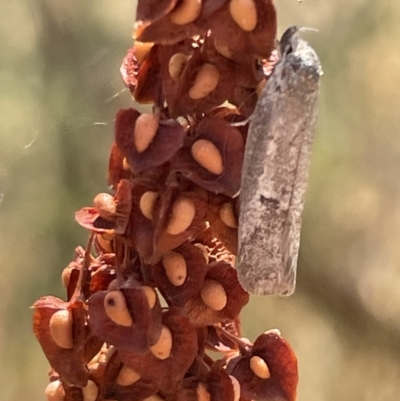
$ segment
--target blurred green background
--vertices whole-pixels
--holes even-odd
[[[300,374],[299,401],[398,401],[400,397],[400,145],[399,137],[400,109],[399,83],[400,79],[400,1],[344,0],[277,0],[281,33],[289,25],[316,27],[320,32],[303,34],[317,49],[323,64],[324,72],[318,131],[314,148],[310,182],[304,219],[297,293],[288,299],[254,298],[244,312],[244,334],[252,339],[269,328],[279,327],[298,353]],[[132,99],[120,80],[119,67],[126,50],[131,44],[131,30],[134,18],[134,2],[126,0],[18,0],[2,3],[0,18],[0,174],[0,266],[0,399],[10,401],[43,400],[48,365],[31,331],[31,305],[39,296],[51,293],[63,297],[59,275],[70,260],[77,245],[84,245],[87,233],[74,223],[73,211],[90,203],[96,193],[105,190],[108,153],[113,134],[113,117],[119,108],[132,106]]]

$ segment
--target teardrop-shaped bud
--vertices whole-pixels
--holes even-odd
[[[104,305],[105,311],[108,317],[115,323],[119,325],[130,327],[133,323],[132,318],[127,307],[125,299],[123,293],[119,290],[109,292],[104,299]]]
[[[60,347],[65,349],[69,349],[73,347],[73,343],[72,330],[73,322],[72,317],[70,311],[66,309],[63,309],[56,312],[52,315],[50,319],[49,324],[50,333],[55,343]]]

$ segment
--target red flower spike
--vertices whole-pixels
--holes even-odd
[[[178,389],[180,383],[188,369],[194,361],[198,351],[197,336],[195,329],[190,325],[187,317],[178,315],[175,310],[171,309],[163,315],[163,324],[167,326],[172,334],[172,349],[169,357],[163,360],[159,359],[150,352],[144,355],[140,355],[124,350],[119,351],[122,362],[136,371],[144,380],[148,380],[156,384],[163,392],[170,393],[174,388]]]
[[[187,274],[185,282],[180,286],[174,286],[168,278],[162,261],[153,267],[154,271],[154,279],[161,293],[168,303],[170,305],[183,307],[187,300],[194,296],[197,296],[203,286],[207,270],[207,263],[204,257],[202,250],[195,246],[189,243],[184,243],[179,247],[174,249],[174,251],[183,256],[186,263]]]
[[[72,348],[61,348],[54,340],[49,329],[50,320],[54,313],[63,310],[67,310],[72,311],[71,304],[65,302],[58,298],[51,296],[45,296],[36,301],[33,306],[34,311],[33,320],[33,331],[43,350],[52,368],[59,373],[65,383],[72,386],[84,387],[87,383],[89,377],[89,373],[85,367],[85,360],[83,350],[83,343],[78,341],[78,337],[82,337],[84,326],[75,326],[73,329],[73,336],[72,338],[73,344]],[[83,304],[74,305],[83,311]]]
[[[268,401],[294,401],[296,398],[296,391],[298,380],[297,363],[297,359],[288,342],[281,337],[277,330],[270,330],[258,337],[251,350],[249,355],[235,358],[228,363],[227,372],[237,378],[241,385],[242,396],[246,398]],[[267,365],[270,373],[270,377],[265,379],[259,377],[254,374],[250,367],[250,359],[255,356],[260,357]]]
[[[104,341],[115,346],[119,349],[125,349],[137,353],[145,353],[149,351],[149,346],[157,340],[161,331],[161,307],[158,300],[152,309],[150,309],[148,300],[141,285],[133,280],[129,281],[118,287],[124,297],[127,308],[132,320],[132,325],[128,326],[118,324],[107,315],[105,308],[105,298],[110,291],[102,291],[98,292],[89,298],[88,303],[89,323],[92,331]]]
[[[127,109],[118,111],[115,126],[115,133],[117,146],[126,157],[132,169],[135,173],[139,173],[145,170],[159,166],[170,160],[183,145],[183,141],[186,134],[182,126],[176,120],[161,120],[155,137],[146,150],[140,153],[136,149],[134,144],[133,135],[136,121],[141,114],[135,109]]]
[[[40,298],[34,305],[34,331],[53,369],[50,378],[65,388],[64,401],[84,401],[85,384],[96,385],[96,401],[142,401],[151,397],[165,401],[294,401],[298,377],[296,357],[287,342],[275,331],[269,331],[258,337],[254,345],[240,335],[239,313],[250,297],[239,283],[233,266],[237,249],[238,197],[248,124],[236,127],[234,123],[243,122],[253,113],[259,95],[279,57],[275,48],[276,16],[273,0],[255,0],[246,2],[232,0],[139,0],[132,47],[124,59],[121,68],[122,79],[138,103],[152,103],[154,112],[141,114],[135,109],[120,110],[116,116],[115,139],[109,156],[108,181],[116,195],[102,194],[95,197],[93,207],[84,208],[76,213],[78,223],[91,231],[87,253],[81,248],[62,276],[69,303],[53,297]],[[209,349],[228,353],[216,362],[205,352]],[[155,286],[169,305],[162,310]],[[97,258],[91,257],[89,250],[94,245]],[[55,385],[48,388],[48,393],[58,390]],[[237,392],[238,382],[242,385],[241,394]]]
[[[221,284],[226,294],[226,305],[220,310],[215,310],[205,304],[199,293],[196,298],[192,298],[185,304],[184,308],[190,320],[191,324],[197,327],[215,324],[221,322],[226,322],[234,320],[239,314],[241,310],[249,301],[249,295],[241,286],[238,280],[236,269],[227,263],[223,262],[211,263],[206,276],[206,280],[213,280]]]
[[[241,175],[241,171],[244,155],[244,144],[242,136],[239,130],[222,120],[214,118],[203,118],[196,128],[194,135],[194,139],[188,140],[187,145],[176,156],[172,161],[174,168],[182,173],[188,179],[194,182],[205,189],[216,194],[221,193],[231,197],[237,194],[240,188]],[[193,158],[191,151],[191,147],[195,140],[204,139],[208,140],[214,144],[222,155],[222,161],[224,169],[220,175],[216,175],[199,165]]]
[[[116,205],[116,212],[112,219],[108,220],[100,216],[99,212],[93,207],[85,207],[75,213],[75,220],[83,227],[97,233],[109,233],[122,234],[125,232],[129,219],[132,201],[131,200],[131,189],[130,182],[124,179],[119,182],[114,198]]]

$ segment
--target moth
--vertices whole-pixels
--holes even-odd
[[[254,113],[250,117],[249,131],[246,144],[240,193],[239,238],[239,248],[237,260],[238,275],[241,283],[248,292],[260,295],[290,295],[295,291],[297,263],[300,242],[301,220],[308,178],[311,151],[317,114],[317,103],[322,72],[317,54],[308,43],[297,35],[298,28],[292,26],[283,35],[280,42],[281,56],[259,97]]]

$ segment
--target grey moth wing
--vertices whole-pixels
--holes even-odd
[[[239,279],[245,289],[252,293],[263,295],[290,295],[295,291],[297,263],[300,242],[301,220],[308,177],[311,149],[314,135],[319,91],[319,82],[322,72],[319,60],[315,52],[307,42],[295,35],[297,28],[293,27],[286,31],[281,42],[281,57],[260,96],[254,112],[251,117],[244,158],[240,196],[239,235],[239,249],[237,263]]]

